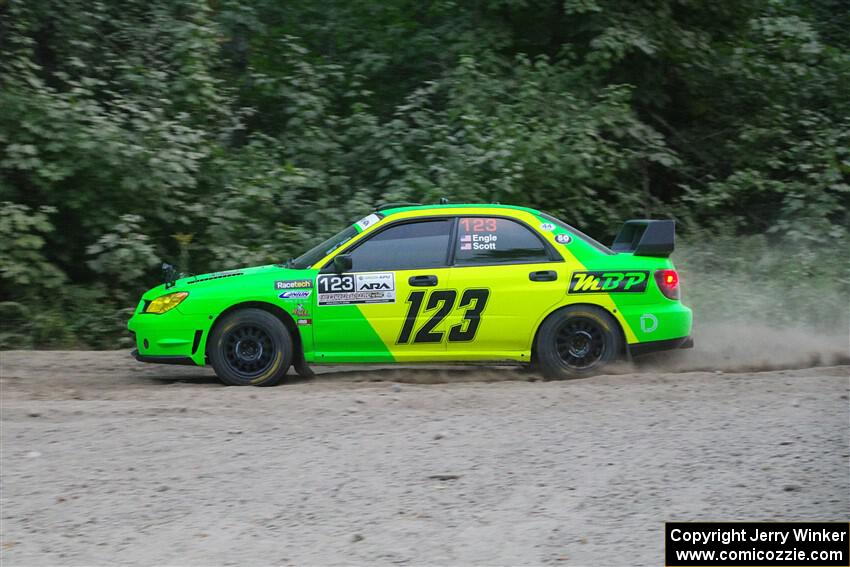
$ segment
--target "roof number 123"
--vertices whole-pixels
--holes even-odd
[[[459,221],[463,228],[464,232],[497,232],[497,223],[495,218],[464,218]]]

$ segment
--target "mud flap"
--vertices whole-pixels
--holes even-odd
[[[303,355],[300,355],[293,363],[293,367],[298,375],[304,378],[311,378],[315,376],[315,374],[304,359]]]

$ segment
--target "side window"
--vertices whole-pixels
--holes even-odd
[[[446,265],[451,226],[451,219],[442,219],[407,223],[394,226],[380,232],[350,252],[352,258],[353,270],[358,272],[369,271],[396,270],[441,267]]]
[[[505,263],[546,262],[551,260],[543,242],[525,226],[510,219],[478,217],[465,217],[459,219],[455,255],[455,265],[462,265]]]

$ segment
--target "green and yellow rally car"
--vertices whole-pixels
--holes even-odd
[[[384,206],[288,263],[178,278],[166,277],[165,283],[145,293],[128,325],[138,346],[133,355],[142,362],[212,365],[222,382],[232,385],[271,385],[280,381],[292,364],[301,375],[310,375],[309,364],[333,363],[494,362],[507,361],[532,364],[550,379],[589,375],[619,357],[650,351],[691,347],[692,311],[681,303],[678,275],[668,257],[674,249],[675,228],[671,220],[638,220],[626,222],[610,249],[548,213],[523,207],[496,205],[398,205]]]

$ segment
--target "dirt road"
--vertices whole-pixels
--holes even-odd
[[[850,514],[848,415],[848,366],[748,373],[692,372],[632,372],[567,382],[528,382],[528,376],[508,369],[326,371],[316,379],[267,389],[222,387],[205,369],[141,365],[122,352],[5,352],[0,355],[2,380],[1,543],[2,565],[79,565],[454,564],[661,565],[664,520],[846,520]]]

